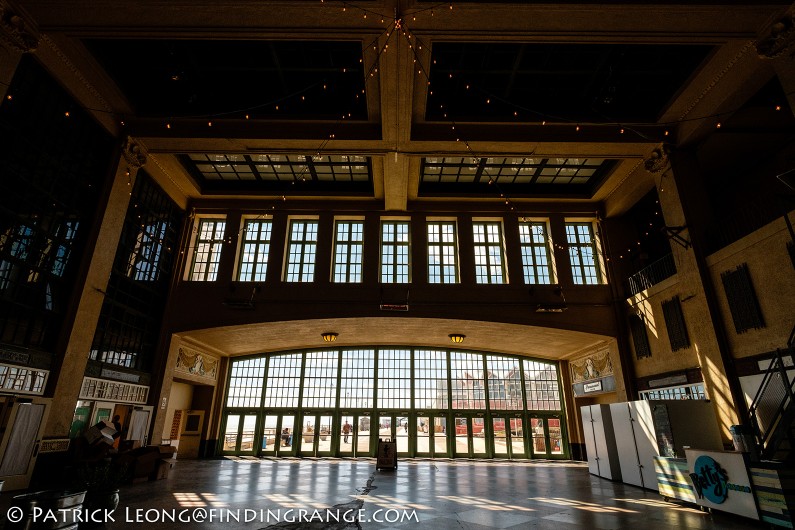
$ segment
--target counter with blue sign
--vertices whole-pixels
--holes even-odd
[[[747,455],[737,452],[699,451],[687,449],[688,458],[654,457],[659,492],[666,501],[677,500],[744,516],[774,525],[793,529],[795,525],[795,467],[775,462],[749,462]]]
[[[686,454],[689,474],[695,495],[696,503],[704,507],[736,514],[753,519],[760,520],[756,502],[749,475],[747,457],[744,453],[687,449]]]

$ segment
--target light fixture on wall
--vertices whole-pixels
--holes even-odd
[[[321,335],[325,343],[326,342],[335,342],[338,336],[338,333],[334,332],[325,332],[321,333]]]
[[[458,344],[463,343],[465,336],[466,335],[455,333],[449,335],[451,342]]]

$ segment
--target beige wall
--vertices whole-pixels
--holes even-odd
[[[792,310],[795,297],[795,272],[786,247],[791,238],[784,221],[781,217],[757,231],[709,256],[707,261],[723,319],[726,324],[726,332],[732,356],[736,358],[747,357],[785,347],[787,339],[795,323],[795,315]],[[721,279],[721,274],[734,269],[743,263],[747,264],[752,283],[760,305],[765,327],[758,329],[751,329],[739,334],[736,332]]]
[[[691,347],[672,352],[662,311],[662,302],[667,301],[678,294],[683,299],[683,287],[680,283],[677,274],[634,296],[628,300],[631,311],[643,316],[645,320],[648,340],[652,353],[651,357],[638,359],[634,348],[634,344],[631,340],[632,355],[635,375],[639,378],[687,369],[699,366],[698,357],[692,344],[691,335]],[[684,301],[681,306],[687,323],[693,318],[698,318],[698,315],[694,315],[688,306],[688,301]]]
[[[171,429],[174,412],[178,410],[188,410],[192,408],[193,392],[194,388],[193,385],[174,381],[171,386],[165,418],[166,419],[162,429],[162,435],[158,438],[156,434],[153,440],[167,439],[171,439]]]

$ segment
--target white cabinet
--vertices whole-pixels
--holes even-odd
[[[684,447],[719,450],[723,447],[719,429],[712,404],[706,401],[696,400],[653,400],[628,402],[611,404],[610,409],[622,479],[625,483],[656,490],[657,480],[654,465],[654,456],[684,457]]]
[[[610,405],[589,405],[581,407],[581,412],[589,469],[592,474],[613,480],[622,480],[612,422]]]

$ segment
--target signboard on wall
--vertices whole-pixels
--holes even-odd
[[[588,393],[599,392],[602,390],[602,381],[599,380],[583,384],[583,389],[584,393]]]
[[[697,503],[702,506],[743,516],[758,520],[758,513],[743,453],[735,452],[705,451],[686,449],[686,453],[690,480],[693,488]]]

